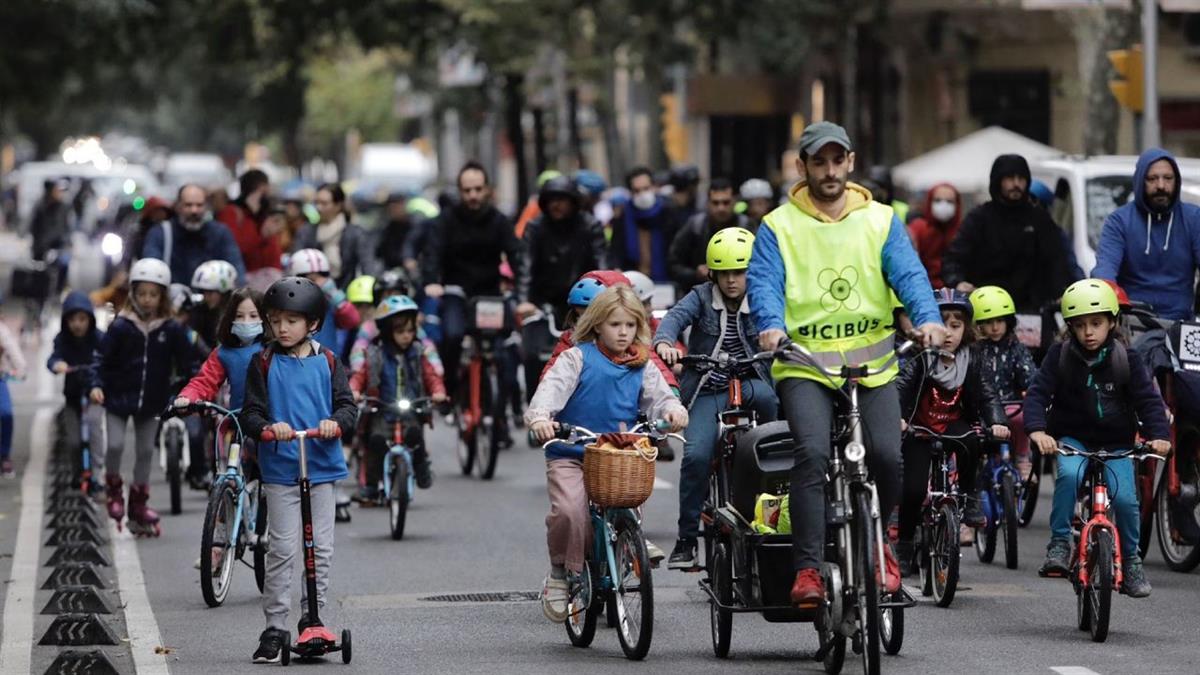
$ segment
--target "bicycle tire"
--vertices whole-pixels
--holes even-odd
[[[880,635],[881,643],[886,654],[894,656],[900,652],[903,644],[904,636],[904,607],[896,607],[881,610],[880,629]]]
[[[713,592],[720,604],[730,606],[733,600],[732,585],[732,563],[728,547],[724,542],[716,543],[710,575]],[[712,643],[715,656],[722,659],[728,658],[730,649],[733,612],[728,609],[724,609],[710,599],[710,623]]]
[[[625,656],[630,660],[642,660],[649,651],[653,634],[654,606],[651,567],[642,530],[632,512],[624,511],[614,519],[613,525],[616,533],[613,558],[617,567],[611,571],[618,613],[617,636]],[[636,606],[628,597],[637,594]],[[631,617],[631,610],[637,608],[637,617]]]
[[[935,521],[931,555],[932,594],[937,606],[944,608],[949,607],[954,598],[959,578],[960,547],[959,542],[960,523],[955,507],[950,504],[944,504],[939,507]]]
[[[1031,450],[1031,467],[1029,477],[1022,481],[1021,489],[1019,497],[1020,503],[1018,525],[1023,528],[1028,526],[1032,520],[1037,505],[1043,466],[1043,459],[1041,454],[1035,450]]]
[[[880,675],[879,591],[876,576],[877,555],[883,554],[874,550],[876,540],[874,529],[878,525],[871,517],[870,495],[864,490],[859,490],[855,496],[854,532],[856,559],[854,563],[860,585],[857,595],[858,628],[862,646],[863,671],[867,675]]]
[[[586,598],[581,594],[575,598],[568,598],[568,615],[564,623],[568,637],[572,645],[579,648],[586,648],[593,642],[596,631],[599,609],[602,603],[596,601],[595,590],[597,586],[590,559],[584,563],[583,575],[588,581],[588,589]]]
[[[1106,529],[1099,529],[1094,532],[1092,554],[1088,556],[1091,615],[1092,614],[1089,630],[1093,642],[1104,642],[1108,636],[1111,607],[1111,598],[1113,590],[1115,569],[1114,564],[1114,541],[1112,533]]]
[[[182,511],[182,470],[181,466],[182,440],[179,436],[180,430],[174,425],[169,425],[166,430],[167,435],[164,441],[167,462],[166,475],[169,487],[169,497],[170,511],[172,515],[179,515]]]
[[[487,375],[480,378],[480,390],[481,410],[490,411],[490,424],[480,423],[480,428],[486,427],[476,460],[480,479],[489,480],[494,478],[500,450],[500,444],[505,412],[503,399],[499,394],[499,383],[497,379],[496,366],[493,364],[487,367]]]
[[[219,607],[227,597],[232,578],[232,569],[236,557],[231,535],[234,527],[237,494],[236,487],[226,481],[215,487],[211,492],[203,523],[200,557],[200,583],[203,598],[209,607]],[[220,569],[213,570],[213,550],[218,547],[223,550],[220,563]],[[217,531],[219,527],[224,527],[224,537],[218,537]]]
[[[1159,548],[1165,562],[1172,571],[1184,573],[1190,572],[1200,565],[1200,545],[1191,545],[1176,539],[1180,527],[1174,522],[1177,516],[1169,494],[1167,472],[1164,471],[1156,491],[1155,506],[1154,510]],[[1195,515],[1197,509],[1193,508],[1192,514]],[[1174,459],[1178,463],[1179,455]]]
[[[1016,515],[1016,492],[1015,477],[1010,473],[1006,471],[1001,476],[1000,499],[1002,507],[1001,517],[998,529],[1002,530],[1005,552],[1005,564],[1007,569],[1017,569],[1019,563],[1018,554],[1018,525]]]
[[[389,499],[389,523],[391,538],[398,541],[403,539],[410,496],[408,492],[409,464],[401,457],[395,457],[393,461]]]
[[[256,585],[260,593],[263,591],[265,583],[266,567],[266,557],[269,547],[268,509],[260,480],[255,490],[255,525],[254,534],[256,539],[253,554],[254,573]]]
[[[456,454],[462,475],[470,476],[474,467],[476,457],[478,425],[470,430],[465,429],[462,410],[456,408],[453,415],[456,429]]]
[[[826,631],[818,630],[819,648],[825,650],[827,644],[832,641],[832,645],[828,649],[822,662],[824,670],[828,675],[838,675],[843,670],[846,652],[846,637],[836,632],[836,630]]]
[[[989,515],[987,523],[983,528],[976,528],[974,541],[973,545],[979,561],[986,564],[993,562],[996,550],[997,536],[997,525],[985,509],[985,514]],[[993,492],[988,493],[989,502],[995,500],[997,495]]]

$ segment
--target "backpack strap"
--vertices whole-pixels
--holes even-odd
[[[1127,386],[1130,380],[1130,366],[1128,350],[1119,340],[1114,340],[1109,355],[1110,364],[1115,384],[1123,388]],[[1073,348],[1071,343],[1067,342],[1063,344],[1059,357],[1059,378],[1068,379],[1077,372],[1077,368],[1080,364],[1080,360],[1072,357],[1071,352]]]
[[[160,223],[163,235],[163,261],[170,267],[172,263],[173,235],[173,231],[169,220],[165,220]],[[178,283],[185,283],[183,280]]]

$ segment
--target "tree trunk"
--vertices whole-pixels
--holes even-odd
[[[517,203],[523,206],[529,195],[529,184],[528,171],[525,150],[525,139],[521,123],[523,75],[516,73],[511,73],[505,76],[504,86],[506,135],[512,145],[516,164],[518,198]]]
[[[1125,48],[1130,45],[1137,22],[1137,13],[1113,9],[1092,8],[1072,11],[1064,18],[1072,27],[1077,47],[1081,82],[1087,106],[1086,119],[1083,131],[1083,148],[1086,155],[1113,154],[1117,153],[1121,113],[1119,105],[1111,93],[1108,84],[1114,73],[1106,54],[1109,50]]]

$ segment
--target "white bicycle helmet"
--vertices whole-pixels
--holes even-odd
[[[655,284],[651,278],[639,271],[626,271],[624,274],[630,282],[638,297],[643,303],[653,298],[655,291]]]
[[[223,293],[231,292],[236,287],[237,277],[236,268],[229,262],[222,260],[209,260],[197,267],[191,279],[191,288],[196,291],[213,291]]]
[[[132,265],[129,273],[130,283],[147,282],[158,284],[164,288],[169,288],[171,281],[171,273],[167,264],[161,260],[152,258],[141,258]]]
[[[739,195],[742,200],[761,199],[767,199],[769,200],[773,198],[773,190],[770,184],[765,180],[758,178],[753,178],[746,181],[740,186]]]
[[[313,273],[330,274],[330,264],[327,257],[321,250],[311,248],[299,250],[292,254],[289,263],[289,276],[301,276]]]

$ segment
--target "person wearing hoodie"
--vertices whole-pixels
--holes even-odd
[[[90,369],[104,333],[97,328],[93,307],[87,294],[77,290],[69,293],[63,302],[61,313],[61,331],[54,337],[52,352],[45,365],[54,374],[65,374],[63,392],[65,399],[63,424],[61,428],[66,448],[75,449],[81,442],[80,432],[82,424],[89,424],[92,455],[92,472],[97,478],[103,474],[104,440],[100,435],[104,427],[100,423],[101,410],[99,406],[89,409],[90,413],[87,419],[83,419],[83,398],[87,396],[91,379]],[[101,486],[98,479],[91,483],[97,489]]]
[[[668,258],[669,249],[675,233],[673,208],[670,202],[656,191],[651,171],[645,167],[636,167],[629,172],[626,182],[632,198],[624,207],[620,218],[613,218],[612,229],[610,263],[613,267],[624,270],[637,270],[649,276],[656,282],[667,283],[671,282]]]
[[[191,281],[196,270],[207,261],[220,260],[229,263],[236,272],[235,282],[241,285],[245,280],[245,270],[241,252],[230,230],[221,223],[209,219],[207,215],[206,194],[202,188],[194,184],[188,184],[181,187],[177,194],[174,217],[163,221],[146,232],[141,257],[164,260],[170,268],[173,281],[186,284]]]
[[[860,364],[880,373],[860,379],[859,399],[868,443],[867,462],[877,487],[881,514],[889,514],[899,501],[901,478],[900,402],[895,382],[899,370],[894,363],[884,369],[894,353],[894,297],[899,297],[925,345],[940,345],[947,337],[927,274],[892,207],[873,201],[870,192],[847,180],[856,163],[849,136],[843,128],[829,121],[808,126],[801,135],[797,168],[801,181],[790,189],[788,202],[766,215],[755,240],[747,278],[747,295],[761,350],[775,351],[786,338],[805,348],[823,362]],[[819,569],[824,561],[826,478],[831,450],[831,431],[843,381],[828,378],[810,366],[778,359],[770,370],[780,399],[780,410],[796,442],[790,489],[793,562],[796,577],[789,597],[794,606],[813,609],[825,601],[827,592]],[[900,590],[899,567],[893,549],[885,545],[886,581],[880,585],[892,594]]]
[[[1184,203],[1180,199],[1182,178],[1175,157],[1161,148],[1151,148],[1139,157],[1133,179],[1134,200],[1110,213],[1103,226],[1092,277],[1114,281],[1126,291],[1131,300],[1147,303],[1164,319],[1179,320],[1193,319],[1195,295],[1194,280],[1200,260],[1200,206]]]
[[[1020,155],[1009,154],[996,157],[991,170],[989,191],[992,199],[968,212],[943,259],[941,277],[946,286],[968,293],[981,286],[995,285],[1006,289],[1011,294],[1018,312],[1036,313],[1046,304],[1057,299],[1065,287],[1073,281],[1059,229],[1047,211],[1033,204],[1029,197],[1031,175],[1027,161]]]
[[[928,273],[931,284],[934,288],[945,287],[941,275],[943,258],[951,242],[958,233],[962,217],[962,204],[961,195],[951,183],[940,183],[933,186],[926,195],[920,216],[912,220],[908,227],[911,239],[923,265]]]

